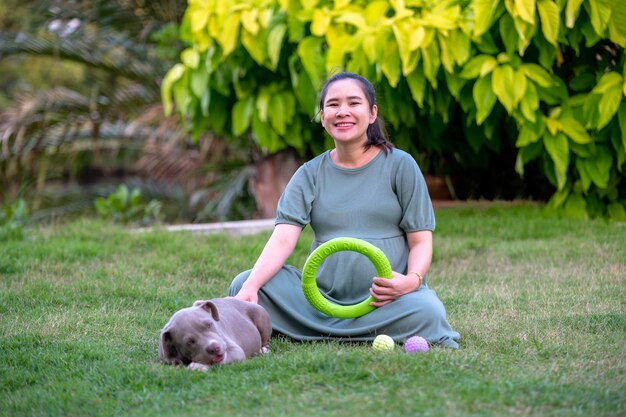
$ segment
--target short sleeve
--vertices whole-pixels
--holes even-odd
[[[424,177],[415,160],[409,154],[405,153],[401,159],[400,159],[395,179],[396,192],[402,211],[402,215],[400,223],[400,228],[406,232],[411,232],[435,229],[435,218],[432,204]]]
[[[308,163],[301,166],[294,174],[288,183],[277,205],[277,214],[275,224],[290,224],[304,227],[310,223],[311,215],[311,209],[315,193],[315,183],[311,168]]]

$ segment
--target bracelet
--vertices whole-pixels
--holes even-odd
[[[417,286],[418,290],[422,285],[423,281],[423,277],[419,272],[415,271],[412,271],[408,273],[410,274],[414,274],[418,277],[419,281],[418,288]]]

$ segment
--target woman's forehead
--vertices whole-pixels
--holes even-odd
[[[328,89],[326,94],[325,101],[328,101],[332,99],[345,98],[351,99],[356,98],[365,99],[365,95],[359,82],[355,80],[351,79],[341,79],[343,80],[338,80],[329,85]]]

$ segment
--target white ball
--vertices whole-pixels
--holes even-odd
[[[375,351],[391,351],[395,348],[395,344],[392,338],[389,336],[381,334],[376,337],[373,342],[372,347]]]

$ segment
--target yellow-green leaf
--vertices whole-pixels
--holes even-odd
[[[542,32],[546,40],[552,45],[556,46],[560,28],[560,15],[558,5],[550,0],[539,0],[537,6],[540,18]]]
[[[488,70],[486,73],[485,69],[490,67],[493,69],[497,63],[496,59],[490,55],[483,54],[472,57],[465,65],[459,75],[461,78],[468,79],[473,79],[481,76],[483,77],[489,73]]]
[[[378,1],[374,1],[370,3],[366,6],[365,13],[365,17],[367,24],[372,25],[372,26],[379,22],[381,19],[385,18],[389,9],[389,2],[382,0]]]
[[[272,126],[276,132],[280,135],[284,135],[286,132],[286,126],[287,122],[286,115],[286,104],[283,99],[282,95],[278,94],[274,94],[270,99],[269,104],[269,119]]]
[[[246,131],[250,125],[251,121],[252,114],[254,101],[252,96],[249,96],[239,101],[232,107],[232,131],[235,136],[239,136],[246,132]]]
[[[315,9],[313,12],[313,17],[311,25],[311,33],[316,36],[324,36],[331,22],[332,16],[328,8],[325,7],[321,9]]]
[[[582,162],[585,166],[585,168],[591,179],[599,188],[607,188],[610,177],[610,172],[613,162],[613,158],[610,151],[605,146],[598,146],[597,148],[596,155],[592,158],[585,158]]]
[[[473,35],[475,39],[479,38],[481,36],[486,32],[487,32],[493,23],[494,16],[501,0],[476,0],[471,3],[475,18],[475,23]]]
[[[561,124],[560,120],[550,117],[545,119],[545,124],[550,134],[555,135],[561,130]]]
[[[537,92],[535,87],[533,83],[527,83],[526,92],[522,98],[520,102],[520,109],[525,118],[531,122],[535,122],[536,118],[536,113],[539,108],[539,100]]]
[[[264,64],[267,56],[266,53],[266,42],[264,38],[257,36],[253,35],[247,31],[242,31],[241,38],[241,42],[252,58],[260,65]]]
[[[322,38],[312,37],[306,37],[298,45],[297,51],[304,67],[315,88],[318,89],[321,87],[321,81],[325,72],[325,65],[324,56],[322,52],[322,45],[324,41]]]
[[[545,133],[545,124],[542,118],[533,123],[525,123],[520,130],[516,143],[516,147],[521,148],[537,142]]]
[[[191,30],[193,32],[198,32],[204,30],[207,25],[211,12],[209,7],[191,7],[190,5],[187,15],[189,19]]]
[[[562,189],[565,185],[567,176],[567,171],[569,164],[569,147],[567,138],[563,133],[558,133],[555,135],[547,133],[545,134],[543,143],[555,166],[555,172],[557,175],[558,189]]]
[[[621,75],[616,72],[612,71],[603,75],[592,91],[593,94],[600,94],[601,96],[598,106],[598,114],[597,129],[600,129],[607,125],[616,113],[623,96],[622,87],[623,80]]]
[[[257,114],[260,120],[264,123],[268,121],[269,109],[269,103],[272,96],[270,89],[266,87],[262,87],[259,91],[257,97],[256,104]]]
[[[622,222],[626,222],[626,208],[624,204],[619,202],[613,202],[607,206],[607,212],[612,220]]]
[[[439,69],[440,65],[440,52],[437,43],[433,42],[427,49],[421,48],[422,52],[422,60],[424,69],[424,73],[426,77],[430,82],[430,83],[435,89],[437,86],[437,73]]]
[[[604,74],[603,75],[598,82],[598,84],[593,88],[592,93],[603,94],[616,88],[619,88],[619,85],[623,82],[622,77],[618,72],[611,71]]]
[[[163,79],[161,87],[161,92],[165,115],[168,116],[171,114],[172,108],[172,90],[173,86],[184,74],[186,70],[184,64],[178,63],[173,66],[166,74]]]
[[[492,88],[498,99],[506,109],[508,113],[512,113],[515,106],[515,97],[513,92],[515,87],[514,72],[513,68],[509,65],[503,65],[495,68],[492,75]]]
[[[523,20],[530,24],[535,24],[535,0],[514,0],[515,6],[515,10],[517,11],[517,15]]]
[[[584,0],[568,0],[566,7],[566,25],[569,29],[573,28],[578,17],[580,7]]]
[[[609,34],[609,39],[623,48],[626,48],[626,8],[624,5],[623,0],[608,0],[611,8],[611,15],[608,26]]]
[[[208,88],[209,72],[203,67],[201,67],[191,72],[190,83],[190,88],[192,92],[197,98],[202,98]]]
[[[457,64],[461,65],[465,64],[468,60],[471,54],[471,41],[469,37],[461,30],[455,30],[450,33],[450,43],[455,46],[452,49],[452,53],[454,57]]]
[[[517,106],[526,93],[527,87],[527,80],[523,73],[519,70],[515,70],[513,78],[513,103],[514,107]]]
[[[255,9],[250,9],[242,11],[241,18],[241,24],[249,33],[256,36],[259,30],[258,15],[258,9],[254,8]]]
[[[474,85],[472,92],[477,111],[476,120],[477,125],[481,125],[491,112],[496,101],[496,96],[493,91],[492,86],[492,76],[491,74],[483,78],[479,78]]]
[[[454,58],[452,52],[456,46],[450,42],[450,38],[446,37],[439,33],[438,38],[440,47],[440,51],[441,63],[445,69],[448,73],[452,73],[454,70]]]
[[[426,80],[421,66],[418,66],[415,70],[406,77],[407,82],[413,99],[418,105],[421,109],[423,106],[423,104],[426,86]]]
[[[586,219],[589,217],[587,211],[587,203],[583,196],[580,193],[577,192],[570,194],[570,195],[564,205],[563,209],[566,216],[570,218],[582,219]]]
[[[554,83],[549,73],[545,69],[540,66],[536,64],[530,63],[525,63],[520,66],[519,70],[526,75],[526,77],[532,80],[539,86],[544,88],[548,88],[554,86]]]
[[[568,115],[560,118],[560,124],[559,129],[564,133],[573,141],[579,144],[585,144],[592,143],[593,139],[588,133],[582,124],[577,121],[574,117]]]
[[[623,150],[626,151],[626,103],[622,103],[620,106],[618,113],[618,122],[620,127],[621,133],[622,142]]]
[[[336,23],[346,23],[354,26],[359,29],[364,29],[367,25],[365,19],[363,15],[355,12],[344,12],[339,15],[335,20]]]
[[[222,52],[223,56],[227,56],[234,51],[235,47],[236,47],[239,33],[240,22],[240,18],[239,13],[231,13],[226,19],[223,24],[221,33],[218,39],[219,44],[222,48]]]
[[[181,52],[181,60],[183,64],[192,69],[197,69],[199,63],[200,57],[198,52],[192,48],[187,48]]]
[[[389,0],[389,2],[394,10],[396,14],[401,14],[405,12],[405,1],[403,0]]]
[[[588,0],[588,3],[590,11],[590,17],[591,23],[595,31],[598,35],[603,36],[609,21],[611,13],[611,8],[606,0]]]
[[[272,68],[276,69],[278,64],[285,34],[287,29],[286,25],[281,23],[275,26],[270,32],[268,38],[268,53],[270,60]]]
[[[400,79],[401,75],[401,64],[400,55],[398,49],[397,44],[391,42],[385,50],[383,57],[383,61],[381,64],[382,71],[386,77],[392,87],[396,87]]]

